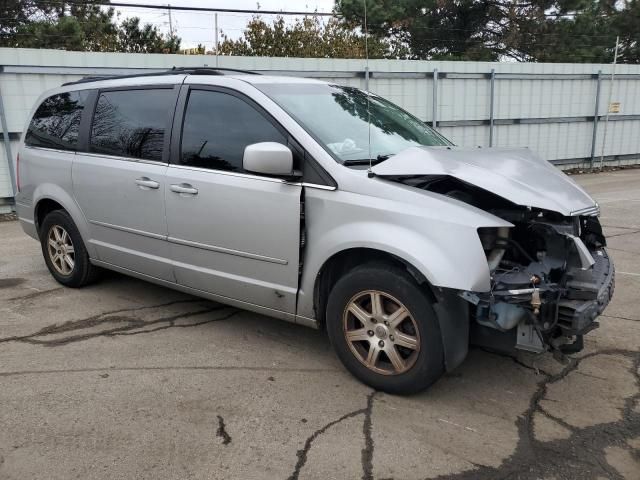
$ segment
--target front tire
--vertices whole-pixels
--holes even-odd
[[[85,245],[75,224],[68,213],[63,210],[56,210],[49,213],[44,219],[40,228],[40,241],[45,262],[51,274],[57,282],[69,287],[78,288],[94,282],[99,274],[99,269],[91,264]]]
[[[410,394],[424,390],[437,380],[444,372],[443,348],[439,324],[428,295],[404,269],[388,264],[369,264],[353,269],[337,281],[329,296],[327,308],[327,328],[330,340],[340,359],[347,369],[359,380],[375,389],[397,394]]]

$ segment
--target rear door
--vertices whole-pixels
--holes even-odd
[[[235,91],[213,87],[183,86],[178,104],[173,138],[171,163],[168,169],[166,196],[168,235],[177,283],[182,285],[286,313],[294,314],[298,281],[302,185],[289,183],[283,179],[245,172],[242,167],[243,148],[253,143],[271,141],[288,145],[288,136],[268,114],[252,101]]]
[[[73,163],[73,184],[75,196],[90,225],[90,242],[95,245],[99,260],[140,273],[170,281],[174,279],[169,253],[164,201],[165,179],[168,161],[171,121],[179,88],[171,85],[139,88],[124,88],[97,91],[94,115],[89,128],[88,153],[79,153]]]

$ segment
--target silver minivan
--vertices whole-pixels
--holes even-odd
[[[147,75],[80,80],[45,93],[35,105],[19,149],[17,210],[24,232],[41,242],[45,262],[55,280],[68,287],[80,287],[94,281],[103,267],[178,290],[303,325],[325,329],[338,356],[352,374],[375,389],[408,394],[424,389],[465,360],[470,343],[501,351],[553,352],[558,355],[581,350],[583,335],[599,325],[596,321],[613,295],[614,275],[594,200],[567,176],[526,149],[459,148],[410,114],[381,97],[353,88],[307,79],[265,76],[223,69],[192,68]]]

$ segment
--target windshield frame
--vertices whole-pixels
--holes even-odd
[[[290,83],[265,83],[253,84],[257,89],[271,100],[287,114],[331,156],[338,164],[351,167],[356,165],[343,165],[350,160],[360,160],[367,161],[370,159],[342,159],[315,133],[301,119],[282,103],[278,97],[271,92],[270,88],[276,88],[285,87],[289,85],[299,85],[301,84],[292,82]],[[414,115],[392,102],[376,94],[369,92],[368,95],[386,106],[393,108],[397,110],[411,119],[423,125],[436,137],[444,143],[437,146],[455,146],[455,144],[435,129]],[[344,91],[355,90],[367,96],[367,91],[351,86],[346,86],[330,83],[319,83],[318,85],[336,88]],[[374,158],[370,160],[374,163],[381,163]],[[390,154],[390,157],[396,154]]]

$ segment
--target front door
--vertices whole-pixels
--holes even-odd
[[[246,98],[229,91],[183,87],[175,125],[182,125],[182,132],[174,132],[171,163],[167,172],[166,207],[169,241],[177,283],[229,298],[287,313],[294,313],[299,270],[301,186],[289,184],[278,178],[249,174],[242,169],[243,148],[253,143],[269,141],[288,144],[285,132]]]
[[[73,186],[75,198],[89,223],[91,242],[95,247],[100,261],[169,281],[174,279],[168,246],[164,203],[165,181],[168,159],[168,132],[174,109],[176,96],[172,87],[154,89],[99,91],[89,139],[89,153],[76,154],[73,166]]]

